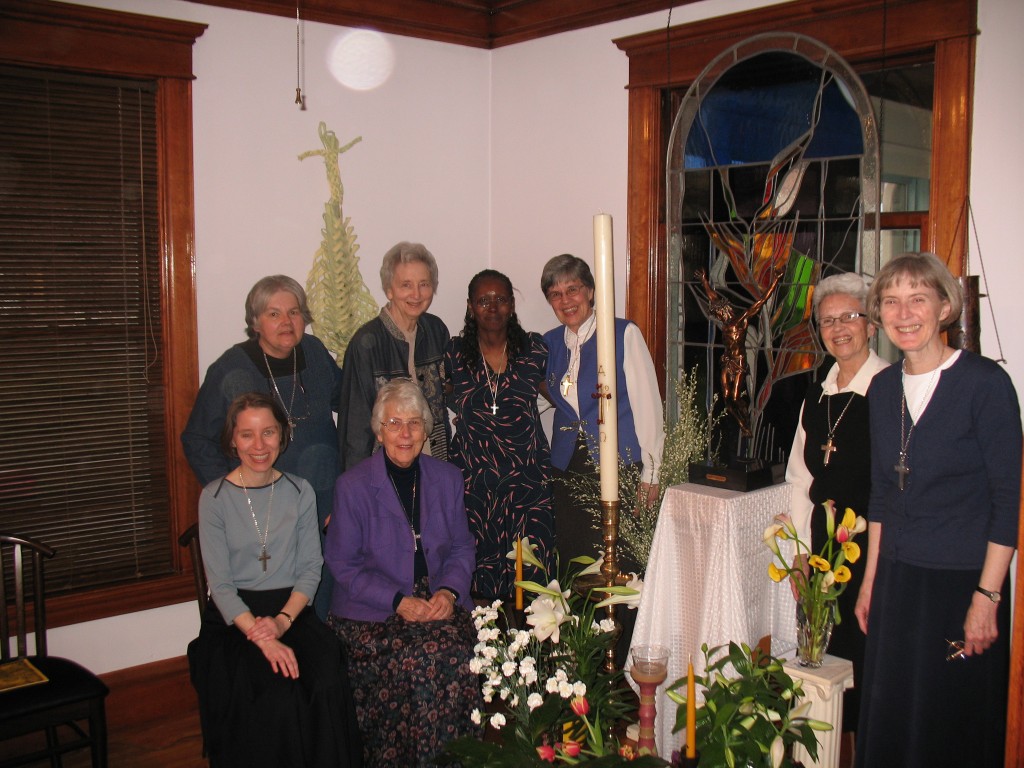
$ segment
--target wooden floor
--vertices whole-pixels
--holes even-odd
[[[189,682],[185,659],[181,658],[152,664],[103,677],[111,689],[107,704],[109,752],[109,768],[207,768],[207,762],[202,756],[202,743],[195,694]],[[41,733],[37,739],[0,743],[0,759],[42,747],[43,741]],[[63,761],[64,768],[91,768],[91,762],[88,749],[66,755]],[[851,743],[844,737],[839,768],[848,768],[852,764]],[[28,768],[47,768],[48,760],[29,764]]]
[[[189,682],[187,668],[184,657],[102,676],[111,691],[107,701],[109,768],[207,768],[207,762],[202,756],[202,742],[195,694]],[[42,733],[16,741],[0,743],[0,759],[33,751],[45,745]],[[64,755],[63,768],[91,768],[90,752],[85,749]],[[49,762],[45,760],[28,764],[28,768],[48,768]]]

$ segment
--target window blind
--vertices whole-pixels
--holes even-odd
[[[0,67],[0,307],[0,529],[40,539],[58,552],[47,566],[47,593],[55,595],[165,575],[172,571],[165,424],[158,216],[155,90],[151,83]]]

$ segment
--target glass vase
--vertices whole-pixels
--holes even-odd
[[[835,613],[833,601],[814,601],[800,600],[797,605],[797,658],[801,666],[812,668],[820,668],[824,660],[832,634]]]

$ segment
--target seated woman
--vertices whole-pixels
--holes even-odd
[[[370,417],[381,449],[342,475],[337,482],[332,521],[327,532],[324,557],[336,581],[328,621],[346,649],[367,766],[431,766],[436,753],[450,740],[476,732],[470,713],[481,705],[478,678],[468,670],[477,636],[467,609],[471,609],[470,586],[475,563],[474,541],[467,527],[462,473],[454,466],[419,453],[433,426],[431,412],[420,388],[409,379],[393,379],[380,388]]]
[[[307,609],[318,586],[322,564],[314,490],[307,481],[274,468],[275,461],[289,442],[288,418],[271,394],[249,393],[238,396],[228,408],[221,443],[236,465],[227,475],[206,485],[199,502],[199,526],[204,566],[212,597],[197,637],[188,647],[191,680],[198,693],[204,744],[211,768],[252,766],[312,768],[362,765],[362,753],[341,646],[328,628]]]

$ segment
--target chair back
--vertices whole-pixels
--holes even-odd
[[[40,542],[19,535],[0,533],[0,642],[0,662],[28,656],[27,636],[34,633],[36,656],[47,656],[45,605],[43,570],[44,559],[52,558],[57,552]],[[16,641],[16,654],[12,654],[11,647],[12,636]]]
[[[205,613],[208,601],[208,587],[202,557],[201,547],[197,523],[194,523],[180,535],[178,540],[180,547],[188,547],[192,564],[198,605],[201,618]]]

